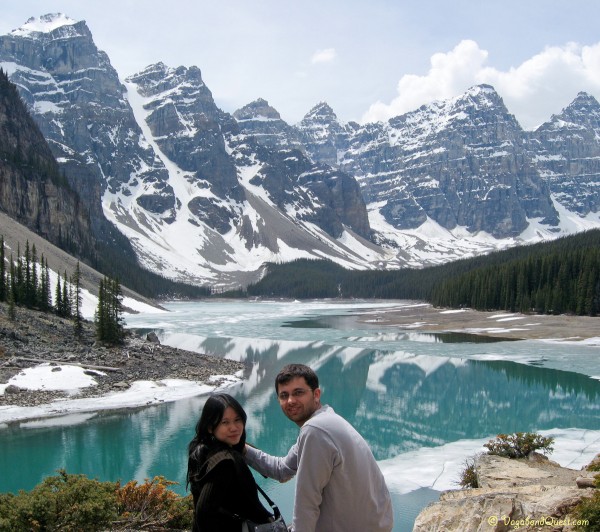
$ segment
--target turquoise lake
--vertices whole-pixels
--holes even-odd
[[[369,443],[381,467],[393,497],[397,532],[409,531],[419,510],[439,496],[440,490],[454,488],[464,461],[482,450],[482,444],[499,433],[538,431],[556,437],[554,459],[566,466],[578,468],[600,450],[600,380],[600,347],[536,341],[492,341],[466,334],[429,334],[359,321],[358,316],[376,308],[409,306],[411,302],[312,302],[231,302],[170,303],[164,306],[171,312],[126,316],[127,327],[156,331],[162,343],[247,363],[240,382],[228,390],[238,398],[248,413],[248,441],[272,454],[285,454],[297,435],[298,428],[281,413],[272,385],[277,371],[288,362],[304,362],[316,370],[321,380],[322,400],[351,422]],[[141,480],[159,475],[180,483],[173,489],[185,494],[186,449],[206,397],[200,396],[148,407],[55,418],[6,426],[0,429],[0,492],[29,489],[59,468],[105,480]],[[280,506],[285,516],[291,520],[294,481],[282,485],[260,477],[259,481]]]

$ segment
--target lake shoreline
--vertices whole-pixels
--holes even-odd
[[[0,303],[0,425],[38,418],[85,412],[141,407],[208,393],[216,389],[240,382],[244,364],[236,361],[162,345],[154,335],[140,334],[128,329],[123,345],[109,347],[96,342],[94,323],[84,321],[81,336],[76,339],[72,321],[55,315],[18,307],[15,320],[9,320],[6,304]]]
[[[429,304],[415,301],[413,304],[400,306],[396,308],[376,309],[369,312],[356,312],[357,319],[364,324],[375,323],[379,326],[422,332],[436,333],[455,332],[487,336],[500,339],[539,340],[562,342],[582,342],[600,346],[600,317],[561,315],[548,315],[513,313],[501,311],[478,311],[470,309],[452,309],[436,308]]]
[[[243,363],[167,346],[132,333],[128,335],[125,345],[113,349],[95,344],[93,324],[86,321],[83,340],[74,341],[72,322],[53,315],[17,308],[17,321],[8,320],[5,305],[0,310],[0,425],[34,419],[76,413],[141,407],[203,394],[241,382]],[[382,308],[361,308],[352,313],[358,322],[393,329],[435,334],[448,333],[470,334],[498,339],[531,340],[572,343],[600,346],[600,318],[565,316],[530,315],[500,312],[483,312],[467,309],[457,310],[436,308],[424,302],[403,301],[401,305]],[[18,375],[34,370],[47,372],[42,378],[61,377],[65,383],[52,390],[46,383],[35,387],[9,385]],[[85,377],[95,380],[77,388],[73,381]],[[70,372],[78,363],[80,367],[76,379]],[[119,371],[102,371],[92,366],[105,366]],[[27,362],[26,358],[45,360],[45,363]]]

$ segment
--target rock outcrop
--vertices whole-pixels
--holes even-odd
[[[0,71],[0,210],[51,242],[77,254],[89,253],[93,245],[90,239],[90,221],[77,195],[71,188],[62,174],[45,139],[20,98],[15,85],[11,83],[5,73]]]
[[[447,491],[441,494],[439,501],[428,506],[420,513],[415,522],[413,532],[452,532],[526,530],[575,530],[572,510],[583,498],[593,495],[594,488],[580,488],[581,478],[592,479],[595,473],[586,469],[578,471],[563,467],[533,452],[528,460],[515,460],[492,455],[481,455],[474,461],[480,488]]]

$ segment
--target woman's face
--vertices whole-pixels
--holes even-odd
[[[230,446],[236,445],[240,441],[244,428],[244,424],[243,420],[232,407],[227,407],[225,410],[222,418],[218,425],[213,429],[213,434],[216,439]]]

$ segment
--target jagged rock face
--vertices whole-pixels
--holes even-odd
[[[262,145],[275,150],[290,150],[294,149],[302,151],[304,154],[305,149],[299,137],[297,130],[282,120],[280,115],[277,110],[270,106],[266,100],[259,98],[233,113],[233,117],[237,120],[240,131],[247,135],[252,135],[256,141]]]
[[[549,185],[550,189],[560,203],[569,209],[583,216],[600,210],[600,189],[598,185],[600,181],[600,105],[596,99],[585,93],[579,93],[575,100],[559,114],[552,117],[550,121],[541,126],[529,136],[529,148],[532,158]]]
[[[285,126],[276,110],[270,107],[265,100],[259,100],[236,112],[237,120],[218,109],[209,90],[202,81],[200,70],[196,67],[171,69],[159,63],[127,79],[144,98],[145,120],[160,150],[181,169],[192,174],[188,181],[199,185],[208,184],[211,193],[221,200],[216,202],[196,195],[187,205],[198,219],[224,234],[234,226],[243,225],[243,233],[249,243],[261,242],[260,238],[248,233],[248,224],[244,225],[243,204],[245,194],[238,178],[238,169],[250,163],[261,167],[249,183],[262,188],[283,212],[292,212],[294,206],[300,209],[299,219],[312,222],[334,237],[341,236],[344,224],[362,236],[369,237],[370,231],[366,209],[358,187],[347,183],[351,178],[344,176],[339,181],[346,183],[343,194],[336,196],[335,190],[339,185],[333,184],[326,168],[317,168],[299,151],[293,150],[294,142],[279,143],[278,127]],[[311,178],[303,178],[303,174],[310,174]]]
[[[250,183],[264,188],[277,206],[284,212],[293,212],[298,219],[313,223],[323,229],[330,235],[336,238],[341,236],[345,225],[364,238],[370,239],[371,233],[366,207],[357,182],[345,173],[322,164],[315,164],[298,151],[281,151],[271,155]]]
[[[480,86],[453,100],[435,103],[392,119],[387,124],[369,124],[356,130],[349,140],[349,148],[341,158],[340,167],[358,177],[368,203],[378,203],[387,222],[399,229],[415,228],[430,218],[449,230],[462,225],[470,232],[485,231],[498,238],[516,236],[528,226],[527,218],[542,218],[546,224],[557,225],[558,217],[552,204],[548,187],[528,158],[522,144],[523,132],[513,116],[509,114],[497,93],[490,86]]]
[[[311,109],[305,116],[298,126],[303,144],[305,145],[308,152],[314,160],[333,166],[338,166],[339,162],[339,153],[345,151],[348,147],[348,137],[352,130],[352,125],[345,126],[340,123],[332,108],[326,103],[322,102]]]
[[[306,186],[316,200],[317,208],[312,217],[306,217],[307,221],[312,221],[323,228],[330,234],[336,237],[341,236],[345,226],[350,227],[358,234],[369,240],[372,236],[365,204],[361,194],[359,186],[355,179],[342,172],[333,170],[328,167],[318,167],[299,176],[299,185]]]
[[[357,184],[351,177],[313,163],[304,154],[299,142],[271,143],[252,124],[251,116],[267,116],[275,140],[278,126],[293,132],[263,100],[240,113],[240,122],[218,108],[197,67],[170,68],[160,62],[120,82],[106,55],[97,49],[85,22],[76,22],[61,15],[50,15],[31,21],[0,40],[0,63],[15,81],[65,173],[87,203],[92,216],[95,236],[109,239],[105,214],[129,239],[140,261],[148,268],[186,281],[237,283],[237,279],[252,280],[263,261],[286,260],[281,251],[294,247],[304,256],[333,256],[366,264],[366,259],[335,240],[347,229],[367,238],[371,237],[366,208]],[[281,221],[269,228],[263,217]],[[373,245],[373,254],[386,254]],[[236,269],[244,274],[235,277]]]
[[[150,66],[138,74],[128,77],[126,81],[135,84],[137,90],[145,99],[144,108],[148,113],[144,119],[161,151],[182,170],[193,173],[195,180],[208,182],[212,191],[220,197],[230,197],[237,201],[243,200],[243,195],[238,183],[235,165],[227,152],[222,132],[235,128],[235,122],[227,115],[218,109],[209,90],[203,82],[200,69],[180,67],[173,69],[160,63]]]
[[[0,75],[0,210],[39,234],[51,242],[79,255],[88,253],[93,248],[89,233],[90,223],[78,198],[61,175],[57,164],[43,136],[20,99],[16,88],[4,74]]]
[[[146,182],[151,206],[154,195],[169,193],[165,180],[167,175],[148,146],[143,146],[140,129],[135,121],[124,95],[125,90],[105,53],[97,49],[85,21],[75,22],[59,14],[42,16],[38,21],[32,19],[22,28],[0,38],[0,60],[5,66],[11,79],[17,86],[57,159],[72,184],[89,207],[97,233],[101,233],[105,224],[100,196],[107,187],[115,193],[132,180]],[[47,27],[45,32],[36,30],[39,25]]]

